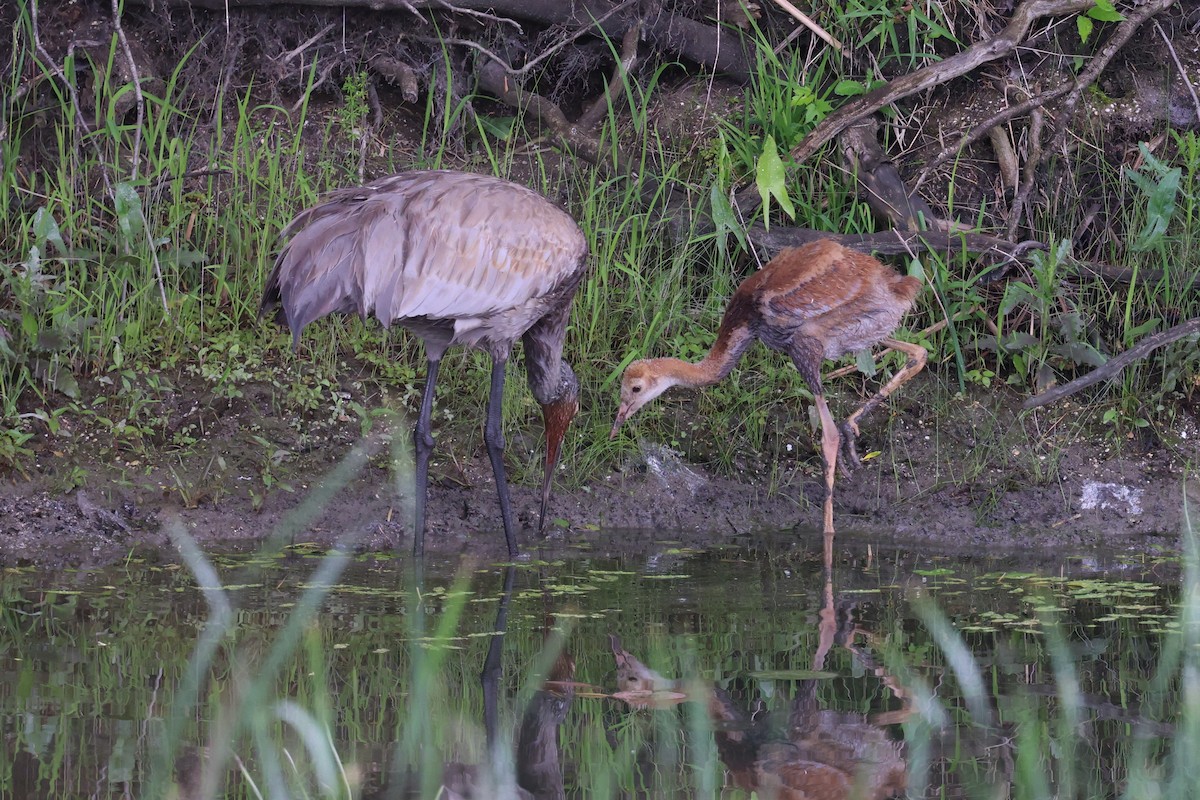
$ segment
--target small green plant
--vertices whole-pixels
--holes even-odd
[[[68,250],[57,224],[44,207],[34,213],[31,222],[31,237],[24,261],[14,267],[0,261],[0,368],[6,373],[0,385],[6,389],[4,397],[4,417],[14,414],[21,388],[26,386],[41,387],[60,392],[73,400],[79,396],[79,387],[73,370],[73,356],[93,319],[72,314],[69,294],[46,262],[50,247],[64,257]]]
[[[364,69],[347,76],[342,84],[342,103],[337,112],[337,116],[344,135],[355,140],[360,136],[369,110],[368,99],[368,74]]]
[[[1008,283],[998,310],[997,327],[1000,336],[979,338],[979,346],[997,353],[999,363],[1007,362],[1014,370],[1007,380],[1010,384],[1030,382],[1039,392],[1053,384],[1061,372],[1083,365],[1100,366],[1107,360],[1089,340],[1088,327],[1082,313],[1065,293],[1059,270],[1068,253],[1070,243],[1064,239],[1051,253],[1036,253],[1031,255],[1030,280],[1015,280]],[[1009,317],[1016,311],[1022,312],[1016,323]]]
[[[941,2],[912,2],[898,3],[893,0],[849,0],[843,5],[831,8],[830,14],[836,16],[837,24],[834,29],[848,32],[843,41],[854,41],[857,49],[868,52],[881,68],[895,64],[901,68],[911,70],[925,61],[938,59],[934,44],[937,39],[944,39],[953,44],[958,44]]]

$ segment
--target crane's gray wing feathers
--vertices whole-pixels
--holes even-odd
[[[571,217],[535,192],[492,177],[451,172],[411,172],[395,176],[365,187],[336,193],[320,205],[304,212],[285,230],[294,232],[278,259],[267,290],[275,283],[291,329],[295,332],[326,313],[349,312],[376,316],[383,324],[416,319],[453,321],[456,341],[471,344],[481,337],[493,338],[487,328],[502,325],[513,330],[499,333],[516,337],[544,312],[537,302],[582,270],[587,242]]]

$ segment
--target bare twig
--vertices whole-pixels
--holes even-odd
[[[844,49],[842,44],[807,15],[787,0],[774,0],[775,3],[812,32],[832,47],[840,54],[844,54]]]
[[[627,30],[622,40],[622,51],[613,69],[612,75],[604,91],[580,117],[576,124],[587,130],[592,129],[618,101],[619,92],[627,86],[627,76],[637,63],[637,49],[642,27],[640,22]]]
[[[1176,51],[1170,39],[1163,30],[1156,19],[1153,24],[1166,46],[1171,57],[1177,68],[1185,86],[1189,92],[1193,102],[1197,115],[1197,119],[1200,120],[1200,101],[1194,84],[1180,60]]]
[[[317,42],[333,29],[336,27],[337,23],[329,23],[325,27],[293,49],[287,52],[276,56],[275,60],[282,64],[286,64],[302,53]]]
[[[1041,109],[1034,109],[1031,114],[1031,120],[1028,138],[1028,150],[1019,185],[1015,193],[1007,224],[1007,235],[1009,239],[1015,239],[1028,204],[1029,197],[1033,189],[1038,165],[1041,161],[1041,140],[1044,123],[1044,115]]]
[[[573,33],[518,69],[511,66],[502,58],[476,42],[459,38],[412,37],[417,40],[438,43],[454,44],[469,47],[484,55],[500,66],[505,72],[514,77],[522,77],[553,55],[578,39],[589,34],[602,23],[637,0],[626,0],[592,22],[581,27]]]
[[[140,168],[140,152],[145,113],[145,101],[142,91],[139,70],[120,20],[120,0],[111,0],[111,6],[113,25],[127,63],[136,104],[136,123],[134,131],[134,142],[131,169],[131,179],[136,181]],[[166,300],[164,291],[163,302],[166,307]],[[161,289],[161,275],[159,275]]]
[[[1023,405],[1023,409],[1028,410],[1050,404],[1103,380],[1114,377],[1132,362],[1144,358],[1154,350],[1184,337],[1200,332],[1200,316],[1175,326],[1165,331],[1144,337],[1138,344],[1082,377],[1063,385],[1049,390],[1026,400]]]
[[[488,21],[511,25],[520,33],[524,33],[522,26],[515,20],[505,17],[498,16],[484,11],[453,5],[443,0],[437,0],[437,5],[447,11]],[[417,13],[414,8],[412,13]]]

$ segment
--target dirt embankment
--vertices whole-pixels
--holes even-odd
[[[926,380],[908,399],[863,429],[860,452],[877,454],[837,482],[835,510],[839,531],[865,533],[883,542],[908,542],[945,549],[1128,549],[1133,552],[1177,552],[1187,493],[1192,509],[1200,508],[1200,424],[1184,413],[1170,429],[1142,440],[1068,439],[1063,422],[1080,410],[1067,408],[1021,418],[1000,393],[950,401],[954,414],[940,413],[933,380]],[[288,523],[352,446],[355,434],[348,430],[303,454],[279,452],[274,487],[265,490],[261,475],[237,474],[251,419],[229,412],[191,459],[122,465],[120,457],[90,460],[76,451],[60,458],[47,449],[38,460],[39,472],[0,485],[0,564],[54,567],[116,561],[141,548],[171,548],[165,526],[179,523],[205,548],[219,550],[255,548],[271,531],[288,530],[285,540],[329,545],[346,540],[363,550],[407,552],[411,542],[402,499],[381,452],[298,529]],[[820,538],[820,459],[801,431],[795,461],[750,468],[738,476],[718,475],[649,441],[622,468],[578,486],[558,484],[545,540],[537,535],[537,487],[518,483],[513,486],[523,546],[528,552],[631,552],[670,542],[703,548],[758,529],[794,529],[798,537]],[[485,557],[505,557],[490,467],[482,452],[461,452],[462,443],[446,442],[435,452],[426,549],[440,556],[467,550]],[[89,475],[85,488],[69,489],[62,480],[82,469]],[[206,475],[217,457],[234,467],[216,479]],[[519,439],[509,447],[538,446]]]

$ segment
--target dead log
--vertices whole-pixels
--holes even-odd
[[[1043,243],[1033,241],[1017,243],[985,234],[960,231],[910,231],[897,229],[867,234],[842,234],[802,227],[774,225],[768,229],[756,223],[747,230],[747,238],[772,256],[785,247],[795,247],[820,239],[830,239],[859,252],[893,255],[933,252],[945,254],[958,253],[963,251],[992,256],[1000,260],[1022,260],[1029,251],[1047,249]]]
[[[662,50],[741,81],[749,80],[751,62],[747,44],[736,27],[707,24],[664,9],[658,4],[650,2],[648,11],[632,0],[613,2],[609,0],[475,0],[319,0],[135,0],[146,5],[203,9],[227,13],[241,9],[284,8],[290,6],[319,7],[335,9],[365,9],[374,12],[390,11],[407,14],[426,11],[484,16],[493,19],[520,20],[547,26],[563,26],[569,28],[594,27],[597,33],[618,42],[633,25],[643,24],[643,38]]]

